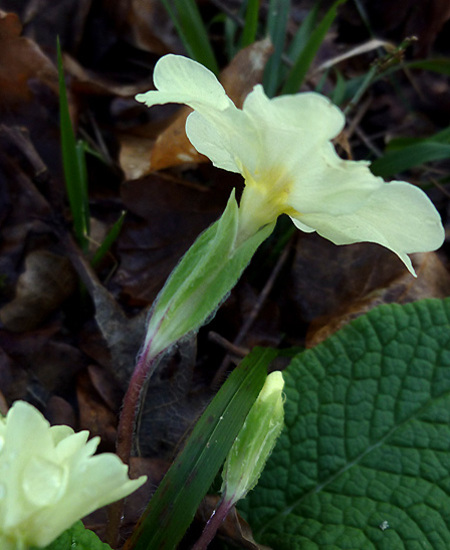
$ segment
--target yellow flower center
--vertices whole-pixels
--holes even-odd
[[[239,241],[242,242],[249,237],[257,232],[263,226],[273,222],[283,213],[292,216],[298,216],[299,214],[294,208],[289,205],[289,199],[293,185],[292,179],[283,168],[275,166],[260,174],[257,172],[253,175],[243,166],[241,172],[245,179],[245,186],[240,202]]]

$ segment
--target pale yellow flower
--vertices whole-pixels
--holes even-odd
[[[18,401],[13,404],[6,417],[0,417],[0,550],[21,550],[32,546],[45,547],[78,520],[95,510],[130,494],[146,481],[145,475],[133,481],[128,478],[127,468],[116,455],[109,453],[93,456],[99,442],[99,437],[87,441],[89,433],[85,431],[76,433],[69,427],[64,425],[51,427],[39,411],[26,402]]]
[[[236,107],[214,75],[199,63],[184,57],[170,54],[161,58],[155,67],[154,82],[157,90],[138,95],[135,99],[149,106],[168,103],[185,103],[195,110],[186,121],[187,136],[197,150],[208,157],[216,167],[242,174],[246,184],[240,204],[240,237],[241,241],[284,213],[290,216],[294,224],[303,231],[317,233],[338,245],[366,241],[380,244],[397,254],[411,272],[415,274],[408,254],[434,250],[440,247],[445,236],[439,215],[426,194],[413,185],[400,181],[385,182],[371,173],[367,162],[342,160],[337,154],[331,141],[344,128],[345,120],[343,113],[325,97],[316,93],[301,93],[269,99],[258,84],[247,97],[241,110]]]

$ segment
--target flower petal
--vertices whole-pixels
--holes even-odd
[[[127,468],[116,455],[109,453],[93,456],[99,442],[98,437],[86,442],[89,432],[74,433],[71,428],[63,426],[51,427],[42,414],[28,403],[19,401],[13,404],[5,419],[0,419],[0,435],[4,440],[0,455],[0,545],[6,541],[14,548],[23,548],[31,546],[46,546],[77,520],[94,510],[119,498],[125,497],[145,482],[145,475],[134,481],[128,478]]]
[[[208,115],[204,116],[196,112],[190,114],[186,123],[186,132],[189,139],[195,148],[210,159],[215,166],[233,172],[242,172],[242,165],[241,158],[245,158],[247,163],[255,156],[255,141],[251,139],[252,129],[251,122],[247,120],[243,112],[236,109],[227,109],[226,111],[220,112],[213,117]]]
[[[117,456],[111,453],[104,453],[91,458],[85,463],[86,468],[79,471],[77,475],[70,476],[66,494],[58,503],[58,512],[56,513],[54,508],[42,508],[39,513],[31,519],[28,527],[34,534],[35,545],[46,546],[54,539],[54,533],[63,531],[79,519],[87,515],[93,511],[119,499],[126,497],[145,483],[146,475],[132,481],[128,477],[128,469]]]
[[[234,105],[213,73],[199,63],[183,56],[171,54],[161,57],[155,66],[153,78],[155,86],[158,90],[136,95],[136,100],[150,106],[158,104],[175,103],[185,104],[201,113],[204,108],[220,111]]]
[[[255,130],[253,140],[257,137],[260,144],[258,154],[258,169],[261,174],[275,164],[283,165],[286,171],[295,171],[294,166],[302,167],[304,163],[318,160],[318,151],[341,131],[345,122],[342,112],[326,98],[316,93],[304,93],[270,99],[266,96],[262,87],[258,84],[247,97],[244,103],[243,110],[253,122]],[[250,169],[249,162],[245,157],[243,164]]]
[[[439,215],[425,193],[416,187],[404,182],[396,181],[387,184],[383,184],[369,196],[366,202],[350,213],[334,214],[325,210],[305,214],[291,219],[301,229],[305,225],[316,230],[318,234],[338,245],[360,242],[373,242],[381,245],[396,253],[408,268],[411,273],[415,275],[411,262],[407,254],[435,250],[442,245],[444,238],[444,232]]]
[[[271,99],[267,97],[261,85],[256,85],[253,90],[246,98],[242,109],[256,121],[260,127],[270,131],[276,128],[282,127],[289,128],[298,132],[300,140],[308,145],[312,140],[324,142],[333,139],[342,131],[345,123],[345,118],[341,110],[326,97],[314,92],[308,92],[282,96]]]

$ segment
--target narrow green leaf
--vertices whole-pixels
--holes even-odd
[[[58,69],[59,80],[60,112],[61,142],[63,165],[66,187],[74,225],[74,229],[77,240],[83,250],[87,250],[88,242],[86,235],[88,234],[89,218],[87,188],[87,178],[84,158],[77,147],[74,133],[71,121],[64,76],[61,50],[58,38],[57,47]]]
[[[450,505],[450,299],[440,300],[425,300],[405,305],[384,305],[355,320],[320,345],[297,356],[283,373],[286,383],[285,428],[256,487],[238,507],[244,512],[258,542],[280,550],[299,548],[307,550],[374,549],[381,550],[430,548],[443,550],[450,547],[449,511]]]
[[[450,126],[443,130],[433,135],[426,138],[419,138],[405,137],[392,139],[387,145],[386,150],[387,151],[401,150],[407,146],[419,144],[429,142],[446,143],[450,143]]]
[[[259,5],[259,0],[247,0],[246,10],[245,15],[245,22],[241,37],[241,49],[242,49],[250,45],[255,41],[256,37],[257,29],[258,25]]]
[[[270,37],[273,43],[274,51],[267,64],[265,69],[263,82],[265,91],[268,97],[272,97],[276,92],[280,82],[282,55],[284,50],[290,10],[290,0],[270,0],[269,7],[269,13],[267,21],[267,33]]]
[[[238,27],[235,21],[229,17],[224,16],[224,33],[225,49],[228,60],[232,60],[237,53],[238,49],[236,42],[236,36]]]
[[[299,27],[288,49],[287,54],[290,60],[296,60],[306,46],[309,39],[317,23],[317,22],[321,0],[318,0],[310,10],[302,23]]]
[[[389,69],[383,74],[389,74],[389,73],[402,68],[427,70],[450,76],[450,60],[447,56],[447,58],[438,58],[422,60],[418,60],[406,62],[395,67]]]
[[[315,56],[327,33],[337,14],[337,7],[347,0],[336,0],[332,5],[316,28],[311,34],[306,44],[297,58],[282,89],[282,94],[297,93]]]
[[[83,218],[84,228],[84,235],[90,235],[89,197],[88,194],[88,179],[86,163],[86,143],[80,140],[76,144],[76,152],[80,178],[79,182],[80,190],[81,209]]]
[[[116,240],[120,233],[126,214],[124,210],[118,219],[110,229],[102,243],[98,249],[95,253],[91,261],[91,266],[96,267],[110,249],[112,245]]]
[[[339,70],[335,71],[336,78],[336,82],[331,99],[334,104],[339,106],[343,103],[346,97],[347,85],[346,81],[342,74]]]
[[[42,550],[69,550],[73,549],[80,550],[111,550],[111,548],[108,544],[101,542],[95,533],[85,528],[82,522],[78,521],[69,529],[63,533],[54,541]]]
[[[421,165],[428,162],[450,158],[450,144],[446,144],[430,141],[422,143],[408,146],[400,150],[396,150],[388,152],[382,157],[374,161],[371,165],[371,169],[374,174],[384,178],[389,177],[409,169],[413,167]]]
[[[259,393],[265,381],[268,366],[277,354],[275,350],[258,348],[252,351],[232,373],[214,398],[197,423],[183,450],[177,458],[158,488],[132,537],[129,548],[139,550],[175,548],[192,520],[201,500],[207,492],[220,468],[252,405]]]
[[[218,65],[208,37],[207,31],[203,22],[195,0],[162,0],[163,4],[170,16],[184,45],[189,56],[202,64],[217,75],[219,71]]]

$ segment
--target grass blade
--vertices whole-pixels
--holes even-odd
[[[104,240],[95,253],[91,261],[92,267],[96,267],[100,262],[109,250],[117,238],[120,232],[126,215],[126,211],[123,211],[118,219],[111,228],[107,234]]]
[[[315,5],[311,9],[298,29],[288,49],[288,57],[293,60],[297,58],[305,47],[309,38],[311,35],[317,22],[319,9],[322,0],[318,0]]]
[[[431,141],[427,141],[422,143],[411,145],[400,150],[395,150],[387,152],[384,156],[374,161],[371,165],[371,169],[374,174],[384,178],[389,177],[414,167],[428,162],[450,158],[450,144],[442,143]]]
[[[236,368],[214,398],[197,423],[186,445],[162,481],[130,540],[125,546],[125,550],[171,549],[176,547],[192,520],[200,502],[210,487],[223,462],[249,411],[264,384],[269,364],[277,354],[276,350],[257,348]]]
[[[296,93],[299,89],[315,56],[327,33],[337,14],[337,7],[347,0],[336,0],[333,4],[317,27],[311,34],[304,48],[298,56],[292,69],[289,74],[287,80],[282,89],[282,94]]]
[[[240,45],[242,49],[250,45],[255,41],[256,37],[258,24],[259,6],[259,0],[247,0],[247,3],[245,15],[245,24],[242,32]]]
[[[408,146],[409,146],[426,142],[450,143],[450,126],[443,130],[429,137],[425,138],[404,137],[400,138],[394,138],[387,144],[386,151],[400,150]]]
[[[84,157],[84,152],[77,146],[70,116],[65,83],[61,50],[58,39],[57,49],[60,103],[60,114],[61,142],[63,167],[67,192],[73,220],[75,234],[78,242],[83,250],[87,251],[88,243],[87,237],[89,229],[89,212],[87,188],[87,175]]]
[[[172,20],[189,56],[202,64],[216,74],[219,72],[218,65],[208,37],[208,34],[195,1],[193,0],[162,0],[163,4]]]
[[[290,10],[290,0],[270,0],[269,9],[269,14],[267,24],[267,33],[271,38],[274,48],[274,52],[267,63],[264,75],[264,88],[268,97],[272,97],[276,92],[280,82],[282,55],[284,50],[287,26]]]

